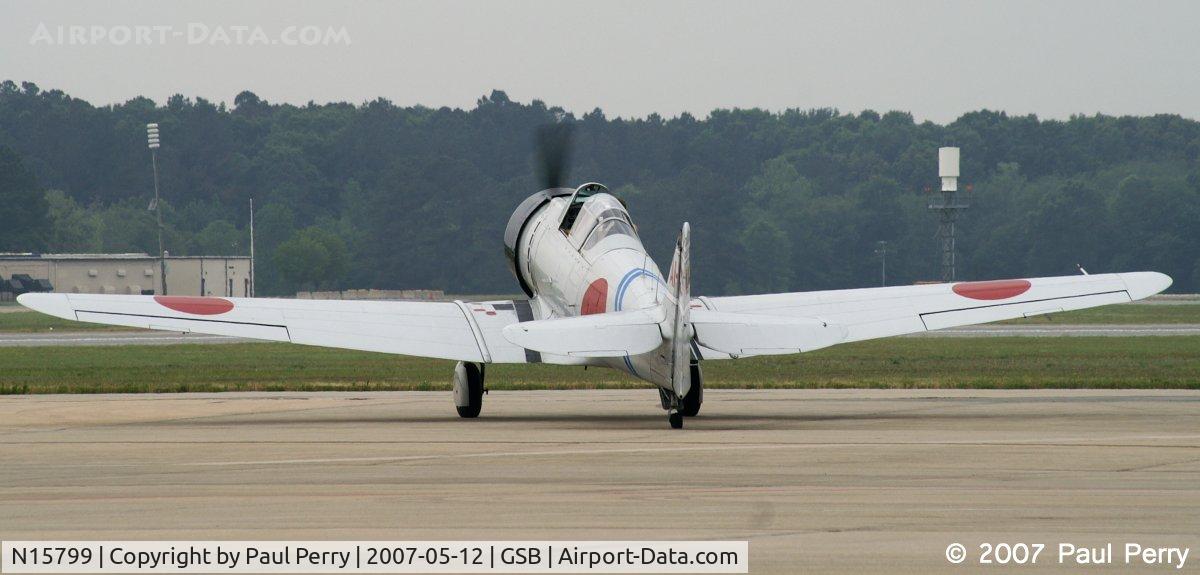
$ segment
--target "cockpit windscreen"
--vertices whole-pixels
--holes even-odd
[[[583,250],[587,250],[603,239],[618,234],[637,237],[631,223],[626,220],[623,215],[615,216],[605,219],[601,219],[588,236],[582,247]]]

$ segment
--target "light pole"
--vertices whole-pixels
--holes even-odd
[[[152,155],[154,190],[155,195],[153,205],[156,214],[158,246],[158,257],[160,261],[160,267],[161,295],[167,295],[166,265],[165,260],[166,254],[163,243],[163,228],[159,193],[158,178],[156,155],[160,145],[158,123],[150,123],[146,125],[148,146]]]
[[[250,265],[249,269],[250,289],[249,297],[254,297],[255,291],[255,265],[254,220],[254,211],[253,196],[249,198],[250,215],[249,223],[250,243]]]
[[[881,286],[886,286],[886,256],[888,252],[888,242],[881,240],[876,242],[878,246],[875,251],[876,254],[880,255],[881,259]]]

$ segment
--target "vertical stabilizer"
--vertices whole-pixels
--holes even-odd
[[[691,333],[690,314],[690,227],[685,221],[676,245],[667,281],[673,297],[666,300],[667,309],[666,320],[670,330],[672,387],[678,397],[683,398],[690,389]]]

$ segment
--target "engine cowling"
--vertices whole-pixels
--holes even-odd
[[[510,217],[504,235],[505,254],[510,268],[524,293],[532,298],[534,294],[530,281],[521,274],[521,256],[517,248],[520,244],[521,235],[526,231],[526,225],[537,211],[553,198],[572,195],[575,190],[568,188],[550,188],[533,194],[521,202]]]

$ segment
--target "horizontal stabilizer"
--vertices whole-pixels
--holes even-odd
[[[764,315],[714,312],[702,309],[692,309],[691,319],[697,343],[701,346],[735,356],[769,355],[805,352],[830,346],[842,342],[848,333],[845,327],[811,318],[770,316]]]
[[[530,321],[510,325],[504,328],[503,335],[509,342],[522,347],[544,353],[582,357],[618,357],[646,353],[658,347],[663,341],[659,323],[662,319],[660,310],[653,309],[597,314],[578,317]]]

